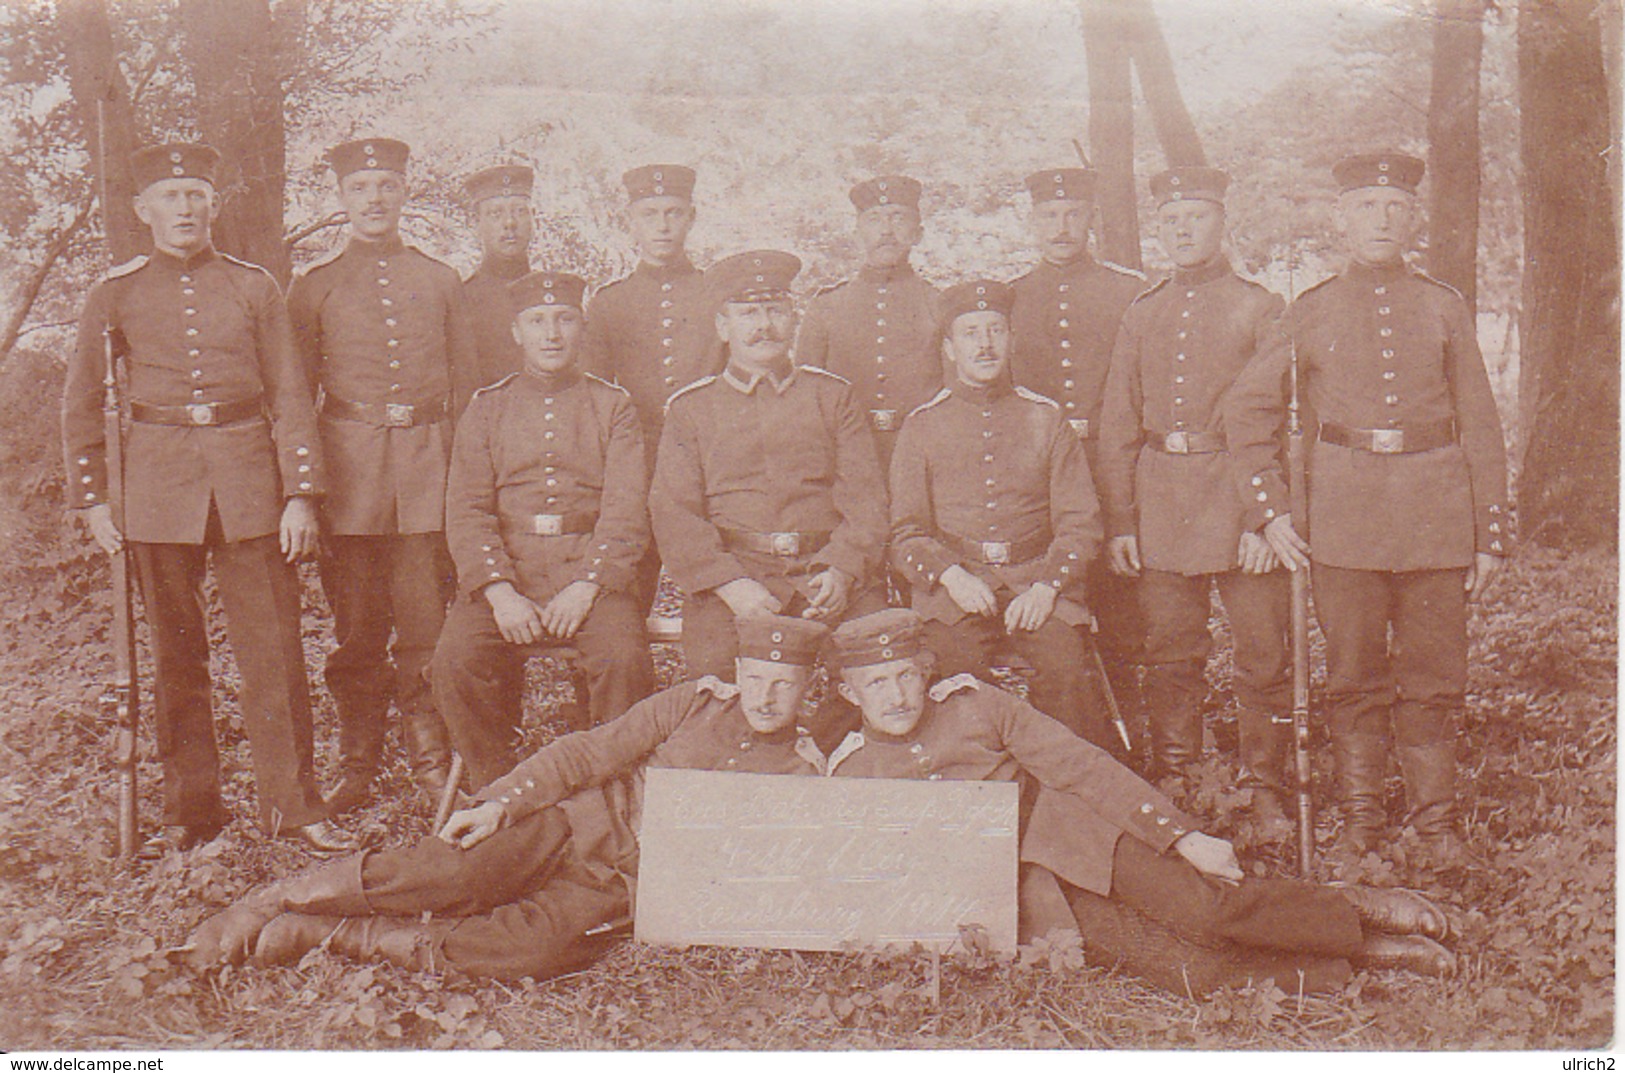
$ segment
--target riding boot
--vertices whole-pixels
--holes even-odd
[[[1383,800],[1389,743],[1386,738],[1367,734],[1345,733],[1334,734],[1333,741],[1337,761],[1339,785],[1344,809],[1344,830],[1340,841],[1350,849],[1362,854],[1378,842],[1386,827],[1386,813]]]
[[[1369,929],[1394,934],[1417,934],[1439,941],[1446,938],[1450,930],[1448,917],[1438,905],[1418,892],[1402,889],[1379,888],[1357,885],[1331,884],[1332,888],[1352,904],[1363,926]]]
[[[345,922],[343,917],[309,915],[300,913],[282,913],[262,928],[254,947],[252,963],[261,967],[285,966],[297,964],[308,952],[324,943]]]
[[[283,881],[279,881],[245,897],[204,921],[190,936],[186,945],[180,948],[188,964],[200,970],[224,964],[241,964],[253,950],[262,929],[285,911],[338,916],[363,915],[370,911],[362,888],[361,876],[364,854],[353,854]]]
[[[1242,769],[1242,786],[1252,788],[1251,818],[1256,832],[1263,843],[1283,842],[1293,836],[1294,828],[1285,811],[1285,805],[1294,798],[1288,787],[1286,759],[1292,733],[1291,724],[1278,722],[1266,713],[1243,707],[1238,712],[1239,752]]]
[[[1204,684],[1200,662],[1155,664],[1147,668],[1143,693],[1148,709],[1151,744],[1151,778],[1178,800],[1188,789],[1188,769],[1201,760],[1203,746],[1203,730],[1200,708]]]
[[[324,804],[330,816],[336,817],[357,807],[369,799],[382,763],[388,706],[387,700],[379,707],[371,697],[366,703],[353,703],[335,694],[339,718],[339,778],[333,788],[324,798]]]
[[[1396,750],[1406,789],[1408,809],[1407,822],[1415,828],[1436,867],[1448,867],[1456,862],[1461,852],[1460,841],[1454,829],[1456,757],[1454,741],[1447,740],[1423,745],[1400,745]]]
[[[433,807],[441,800],[450,774],[452,750],[447,729],[437,710],[425,699],[424,703],[413,705],[401,714],[401,732],[414,781]]]
[[[424,923],[414,918],[370,916],[343,920],[325,941],[331,952],[359,961],[384,960],[399,967],[414,971],[443,969],[447,965],[439,950],[446,935],[457,922],[453,920],[437,920]]]
[[[1457,962],[1454,954],[1434,940],[1418,935],[1400,935],[1374,934],[1363,940],[1360,951],[1350,959],[1358,967],[1400,969],[1424,975],[1449,976],[1456,971]]]

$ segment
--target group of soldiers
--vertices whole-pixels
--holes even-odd
[[[862,266],[797,312],[792,253],[749,250],[699,271],[686,255],[696,174],[676,164],[636,167],[623,176],[637,269],[589,297],[584,279],[529,264],[534,173],[519,164],[484,169],[464,184],[485,261],[469,280],[400,239],[409,147],[380,137],[337,145],[328,155],[351,233],[342,249],[305,269],[283,301],[267,273],[212,249],[215,153],[195,144],[144,149],[132,162],[154,253],[113,271],[88,299],[66,385],[63,427],[73,503],[109,552],[128,540],[151,629],[166,813],[155,851],[198,845],[225,824],[212,724],[202,580],[211,556],[238,666],[264,829],[335,857],[355,845],[330,819],[367,799],[379,771],[391,701],[420,787],[443,795],[457,750],[475,801],[418,847],[349,857],[261,892],[203,926],[190,947],[194,961],[290,959],[315,945],[498,976],[553,975],[595,957],[627,911],[643,765],[880,777],[1025,779],[1040,787],[1022,838],[1024,928],[1059,914],[1106,955],[1170,987],[1169,965],[1217,983],[1287,965],[1330,987],[1352,958],[1440,971],[1445,917],[1418,896],[1241,879],[1232,850],[1179,808],[1200,755],[1210,589],[1216,585],[1234,634],[1241,758],[1256,823],[1270,838],[1286,835],[1289,572],[1314,566],[1347,845],[1363,852],[1391,833],[1382,792],[1392,742],[1410,795],[1407,820],[1441,864],[1456,859],[1454,726],[1465,695],[1466,609],[1509,550],[1501,427],[1465,301],[1403,260],[1419,226],[1420,160],[1388,151],[1346,159],[1333,171],[1349,267],[1291,305],[1235,274],[1224,255],[1226,174],[1214,168],[1172,168],[1151,180],[1158,237],[1175,270],[1156,285],[1089,255],[1094,173],[1067,167],[1027,177],[1040,264],[1012,284],[978,278],[937,291],[908,262],[922,235],[919,181],[881,176],[852,188]],[[295,562],[317,558],[338,641],[324,669],[340,717],[339,780],[325,799],[317,789]],[[591,724],[524,760],[517,754],[526,657],[568,645]],[[644,628],[663,568],[681,591],[685,683],[658,695]],[[101,401],[111,353],[128,400],[122,525],[108,500]],[[1294,390],[1313,440],[1308,519],[1287,507],[1280,433]],[[1116,697],[1149,717],[1143,782],[1107,718]],[[980,680],[1010,658],[1029,665],[1028,705]],[[801,709],[821,654],[835,688],[814,711]]]

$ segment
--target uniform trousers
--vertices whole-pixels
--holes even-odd
[[[578,969],[601,957],[617,940],[609,936],[586,936],[588,930],[628,917],[631,908],[625,883],[618,877],[605,879],[592,873],[572,850],[570,825],[563,811],[551,806],[508,825],[470,849],[461,849],[430,835],[411,847],[368,853],[363,860],[361,874],[363,897],[375,916],[417,917],[426,912],[440,918],[427,926],[434,968],[448,965],[469,974],[513,980],[528,976],[543,979]]]
[[[1240,706],[1261,713],[1287,712],[1291,703],[1290,660],[1291,587],[1284,569],[1260,575],[1234,570],[1208,575],[1188,575],[1158,570],[1145,570],[1140,580],[1139,599],[1146,626],[1147,700],[1156,707],[1182,705],[1182,710],[1197,711],[1206,691],[1204,668],[1214,644],[1209,630],[1210,587],[1216,586],[1231,628],[1234,645],[1233,691]]]
[[[482,787],[511,770],[518,760],[526,661],[529,657],[570,645],[579,655],[579,668],[587,678],[589,719],[592,726],[614,719],[653,691],[654,670],[636,597],[624,592],[602,591],[574,638],[520,646],[503,639],[487,600],[480,594],[460,597],[452,606],[434,653],[431,678],[438,708],[474,788]]]
[[[1200,997],[1216,989],[1272,977],[1284,991],[1325,991],[1342,986],[1352,972],[1347,958],[1358,954],[1365,936],[1353,905],[1334,889],[1296,880],[1249,878],[1232,885],[1204,875],[1171,850],[1161,855],[1134,838],[1121,837],[1114,852],[1111,894],[1105,898],[1069,884],[1062,884],[1091,958],[1126,970],[1174,993]]]
[[[1006,633],[1002,610],[995,616],[968,615],[952,624],[927,619],[924,628],[924,644],[937,657],[937,674],[943,678],[966,672],[985,679],[1001,654],[1015,655],[1030,664],[1034,672],[1028,687],[1028,703],[1100,748],[1121,753],[1121,744],[1110,726],[1101,685],[1079,631],[1052,614],[1037,630]]]
[[[260,825],[269,832],[310,824],[326,816],[314,775],[312,717],[301,638],[299,581],[294,567],[284,560],[276,534],[229,543],[222,538],[218,514],[212,508],[204,544],[129,543],[149,627],[155,666],[155,718],[159,756],[164,768],[164,823],[172,825],[211,826],[229,819],[221,799],[218,753],[212,714],[204,577],[211,558],[227,622],[227,634],[241,675],[240,712],[251,747]]]
[[[433,717],[432,696],[424,673],[441,632],[453,583],[442,532],[326,537],[321,566],[322,587],[333,613],[337,645],[326,660],[324,678],[339,710],[341,763],[348,769],[369,774],[380,765],[390,698],[404,716]]]
[[[1327,643],[1327,704],[1332,733],[1390,739],[1402,746],[1423,746],[1454,740],[1456,715],[1464,705],[1467,676],[1467,604],[1464,568],[1401,572],[1355,570],[1315,563],[1312,576],[1315,606]]]

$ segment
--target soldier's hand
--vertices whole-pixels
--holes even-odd
[[[123,548],[123,540],[122,535],[113,521],[111,505],[103,503],[85,509],[81,515],[93,538],[107,555],[114,555]]]
[[[938,580],[957,605],[968,614],[989,616],[997,612],[997,600],[993,591],[985,581],[956,564],[944,570]]]
[[[809,599],[809,607],[802,613],[802,617],[816,620],[838,618],[845,609],[849,601],[853,579],[843,571],[834,567],[829,568],[810,579],[812,593]]]
[[[591,581],[579,580],[568,585],[555,596],[541,611],[544,628],[555,637],[562,639],[572,638],[584,622],[600,591],[600,586]]]
[[[315,557],[319,544],[319,526],[315,505],[309,497],[296,496],[289,499],[282,513],[279,530],[280,549],[289,563],[309,561]]]
[[[1504,557],[1486,553],[1475,553],[1474,563],[1468,568],[1465,580],[1465,586],[1470,602],[1479,600],[1494,577],[1504,565]]]
[[[750,577],[740,577],[716,587],[715,591],[736,617],[754,614],[778,614],[782,609],[782,603],[763,585]]]
[[[1190,832],[1181,837],[1173,847],[1178,854],[1199,871],[1205,874],[1238,881],[1245,878],[1231,842],[1196,832]]]
[[[1255,533],[1246,532],[1241,535],[1238,548],[1238,565],[1244,573],[1260,575],[1270,573],[1281,561],[1267,540]]]
[[[1293,527],[1291,514],[1282,514],[1268,523],[1263,532],[1263,536],[1282,564],[1291,572],[1301,567],[1306,568],[1310,565],[1310,546]]]
[[[1009,603],[1005,611],[1004,620],[1006,632],[1012,634],[1018,631],[1033,631],[1042,626],[1052,614],[1057,600],[1057,591],[1045,583],[1035,583]]]
[[[1138,577],[1142,566],[1138,550],[1137,537],[1133,535],[1125,535],[1111,538],[1107,545],[1108,563],[1112,572],[1125,577]]]
[[[542,610],[535,602],[517,591],[511,583],[500,581],[486,587],[482,591],[493,612],[493,617],[503,638],[511,643],[520,645],[533,644],[542,640],[545,632]]]
[[[453,813],[437,835],[441,840],[464,849],[469,849],[488,838],[507,823],[507,814],[499,802],[490,801]]]

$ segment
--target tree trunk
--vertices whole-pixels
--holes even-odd
[[[1480,74],[1482,61],[1484,0],[1436,0],[1428,126],[1430,186],[1428,198],[1428,241],[1427,266],[1430,273],[1459,290],[1476,311],[1476,290],[1480,179],[1480,135],[1479,128]]]
[[[1620,363],[1620,284],[1615,209],[1607,168],[1611,152],[1610,89],[1604,68],[1602,34],[1595,0],[1527,0],[1519,5],[1517,28],[1526,256],[1519,397],[1523,453],[1519,487],[1520,526],[1527,540],[1556,547],[1617,546]]]
[[[1134,66],[1151,115],[1154,128],[1168,166],[1201,166],[1207,163],[1202,143],[1179,89],[1170,53],[1150,0],[1132,0],[1133,31],[1130,46]]]
[[[106,0],[61,0],[58,16],[65,47],[65,64],[74,107],[89,151],[92,171],[100,177],[99,196],[103,194],[102,221],[113,264],[124,262],[150,248],[150,234],[134,214],[133,201],[136,192],[129,161],[138,143],[127,85],[119,67]],[[103,121],[99,130],[98,112]]]
[[[204,139],[222,154],[219,182],[223,210],[213,232],[219,249],[267,268],[285,287],[292,268],[283,236],[283,216],[286,175],[286,142],[282,69],[268,0],[180,0],[179,13],[185,36],[185,51],[196,91],[198,127]]]
[[[1089,137],[1093,163],[1098,172],[1097,202],[1101,211],[1100,245],[1102,257],[1137,270],[1142,266],[1135,185],[1132,80],[1129,45],[1133,30],[1132,11],[1117,0],[1081,0],[1081,6],[1089,89]]]

